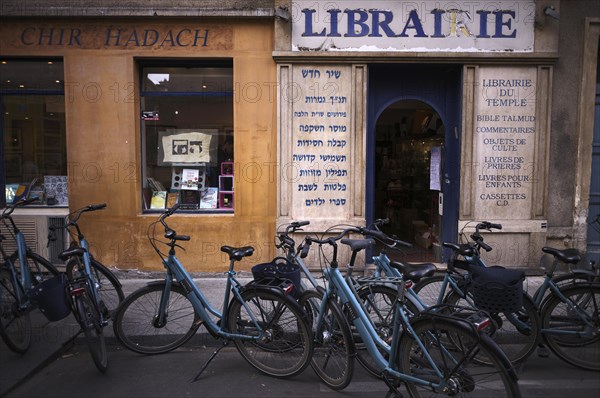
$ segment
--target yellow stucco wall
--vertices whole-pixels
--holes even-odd
[[[272,58],[273,42],[273,20],[153,19],[72,20],[7,20],[0,26],[0,47],[2,56],[55,56],[64,58],[69,191],[70,208],[75,209],[88,204],[105,202],[109,205],[106,210],[83,216],[82,221],[93,252],[103,263],[125,269],[159,270],[163,267],[146,239],[147,226],[157,218],[156,214],[142,214],[141,193],[140,115],[137,58],[192,58],[228,58],[233,60],[234,86],[234,121],[236,174],[235,183],[235,213],[215,215],[203,214],[174,215],[170,222],[179,234],[191,235],[192,239],[178,253],[190,272],[214,272],[227,270],[227,258],[219,249],[221,245],[252,245],[256,247],[255,256],[240,263],[238,269],[248,269],[255,263],[266,261],[274,254],[273,241],[275,230],[276,198],[275,164],[276,160],[276,67]],[[159,31],[162,45],[142,46],[142,33],[146,28]],[[192,46],[194,29],[209,30],[207,45]],[[115,39],[116,29],[122,29],[120,40]],[[140,34],[132,39],[133,29]],[[184,29],[183,36],[176,35]]]

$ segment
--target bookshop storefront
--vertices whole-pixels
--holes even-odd
[[[542,245],[546,244],[548,171],[552,69],[557,57],[558,25],[550,21],[544,30],[534,30],[537,3],[533,1],[456,2],[446,9],[433,6],[439,2],[426,1],[403,6],[403,2],[381,1],[367,11],[356,1],[344,1],[338,7],[309,1],[293,1],[290,11],[291,40],[286,51],[275,52],[280,90],[279,139],[279,163],[295,165],[280,172],[278,224],[295,219],[311,219],[307,232],[323,232],[329,226],[342,223],[362,224],[389,217],[388,231],[413,244],[413,249],[406,250],[404,259],[419,261],[441,261],[450,255],[441,248],[441,241],[458,241],[460,232],[473,231],[476,221],[486,220],[503,224],[502,231],[485,239],[498,248],[487,260],[505,265],[537,267]]]
[[[219,248],[223,245],[252,245],[257,248],[252,262],[261,262],[273,254],[275,201],[276,123],[276,67],[273,58],[273,19],[169,19],[165,18],[57,19],[13,18],[4,20],[0,30],[0,94],[3,172],[0,181],[4,194],[0,199],[2,207],[23,197],[38,198],[36,202],[13,213],[20,224],[30,226],[29,238],[33,247],[45,251],[49,224],[61,221],[68,212],[90,204],[107,203],[107,209],[82,218],[94,255],[104,263],[122,268],[161,269],[146,239],[146,229],[164,209],[178,202],[182,210],[172,218],[172,226],[181,234],[191,235],[192,241],[182,253],[190,271],[222,271],[227,264]]]

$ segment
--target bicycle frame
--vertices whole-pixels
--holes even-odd
[[[166,313],[166,306],[168,302],[172,284],[175,282],[179,282],[187,293],[187,297],[192,304],[195,310],[211,333],[227,339],[248,340],[259,340],[264,337],[264,333],[261,329],[257,320],[252,312],[242,298],[240,290],[241,285],[235,277],[236,273],[233,267],[234,263],[232,259],[227,275],[226,286],[223,302],[223,313],[221,313],[209,303],[202,291],[197,287],[192,278],[177,258],[173,250],[171,250],[168,256],[163,260],[163,264],[166,268],[165,289],[161,297],[161,301],[159,307],[157,322],[164,322]],[[228,322],[226,309],[228,308],[231,295],[232,291],[235,298],[243,305],[251,319],[258,333],[258,336],[251,336],[238,334],[229,332],[225,329]],[[209,313],[220,319],[220,327],[209,315]]]
[[[402,381],[430,387],[435,389],[444,388],[445,384],[434,384],[430,381],[414,377],[400,372],[392,367],[397,359],[398,346],[400,342],[401,327],[414,337],[438,378],[443,379],[443,374],[432,359],[425,347],[415,334],[410,324],[408,316],[403,309],[403,305],[396,306],[393,322],[393,339],[391,345],[382,340],[377,333],[370,319],[363,310],[361,305],[348,283],[337,267],[329,267],[324,270],[324,274],[328,282],[325,295],[321,305],[318,322],[319,328],[322,323],[322,315],[327,301],[336,297],[340,298],[341,303],[350,306],[354,315],[353,323],[361,337],[364,344],[369,353],[383,371]],[[382,349],[389,354],[389,359],[385,359],[377,347]]]
[[[11,223],[16,245],[16,251],[10,256],[6,256],[4,250],[1,250],[6,262],[10,264],[10,271],[14,286],[20,286],[22,289],[15,289],[16,298],[19,303],[20,309],[25,309],[29,304],[29,297],[25,292],[32,286],[31,273],[27,266],[27,262],[26,255],[29,249],[27,246],[24,234],[17,228],[11,217],[6,217]],[[18,258],[19,262],[20,271],[20,278],[17,279],[14,260]],[[6,223],[7,228],[11,228]]]

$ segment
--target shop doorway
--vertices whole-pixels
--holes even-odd
[[[369,96],[367,124],[367,222],[382,218],[390,218],[387,232],[413,244],[413,248],[402,252],[402,259],[409,261],[445,261],[449,253],[445,253],[440,244],[445,241],[456,241],[457,235],[460,159],[460,67],[445,65],[372,65],[369,72]]]
[[[375,198],[374,215],[375,219],[387,218],[391,221],[385,228],[388,233],[415,244],[421,257],[425,257],[429,260],[441,259],[439,242],[443,212],[440,208],[440,199],[443,195],[441,181],[442,170],[441,157],[444,144],[445,128],[439,114],[431,107],[423,102],[415,100],[401,100],[391,105],[383,111],[377,121],[375,129],[376,140],[375,147]]]

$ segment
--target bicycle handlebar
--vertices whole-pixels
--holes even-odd
[[[175,205],[163,212],[159,218],[159,220],[165,229],[165,238],[170,239],[173,245],[175,241],[189,241],[191,238],[187,235],[177,235],[176,231],[170,228],[167,224],[165,220],[168,217],[174,214],[178,210],[180,206],[179,204],[175,204]]]
[[[29,204],[41,200],[37,197],[33,198],[28,198],[26,199],[24,198],[16,202],[11,204],[7,204],[1,216],[4,220],[4,218],[9,218],[10,216],[17,207],[21,207],[25,206]]]

